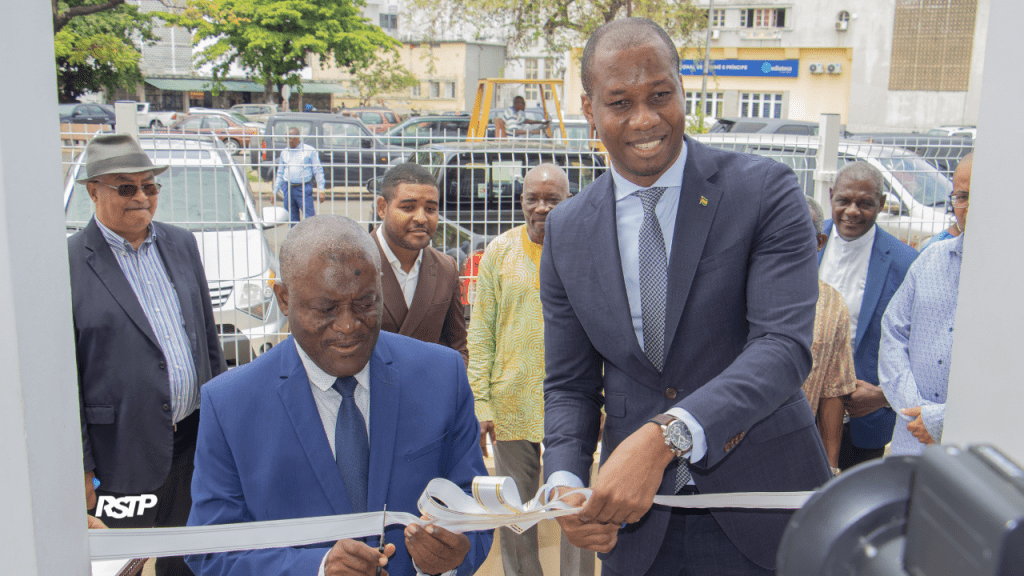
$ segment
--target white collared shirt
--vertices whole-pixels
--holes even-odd
[[[339,410],[343,399],[341,395],[333,386],[338,377],[329,375],[318,366],[314,362],[302,348],[296,339],[295,346],[310,383],[311,389],[330,447],[332,453],[336,458],[335,432]],[[370,370],[368,361],[361,371],[354,375],[357,381],[357,386],[354,392],[354,399],[365,421],[368,435],[370,424],[369,418],[370,414],[369,406],[370,398],[369,388]]]
[[[839,236],[836,225],[834,224],[824,251],[819,269],[819,278],[840,292],[846,302],[850,315],[851,342],[855,347],[858,321],[864,293],[871,252],[877,229],[876,224],[859,238],[848,241]]]
[[[415,295],[417,285],[423,256],[423,250],[420,250],[419,254],[408,274],[403,270],[401,263],[397,256],[392,251],[385,238],[382,225],[377,228],[377,236],[382,249],[396,276],[399,286],[402,290],[408,308],[410,307]]]

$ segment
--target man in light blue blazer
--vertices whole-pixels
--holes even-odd
[[[884,204],[884,180],[880,171],[869,163],[861,161],[844,165],[837,175],[830,197],[833,218],[826,221],[823,233],[830,235],[826,245],[818,254],[820,279],[836,288],[843,296],[851,313],[851,327],[857,388],[846,402],[850,420],[845,426],[839,458],[839,468],[845,469],[870,459],[881,457],[892,436],[896,415],[889,406],[879,385],[878,363],[882,316],[891,298],[902,283],[907,271],[917,255],[916,251],[876,225],[876,219]]]
[[[479,431],[462,357],[452,349],[380,331],[382,304],[380,256],[372,238],[353,221],[336,215],[306,218],[289,233],[281,248],[282,282],[273,286],[281,308],[288,316],[293,336],[255,361],[227,373],[203,387],[190,526],[322,516],[381,510],[417,513],[417,500],[430,479],[444,477],[469,490],[474,477],[487,474],[478,445]],[[451,571],[459,576],[469,576],[479,568],[490,549],[491,531],[454,534],[443,529],[391,526],[385,535],[389,546],[382,555],[376,542],[345,540],[309,547],[271,549],[192,556],[187,560],[196,573],[208,576],[373,574],[384,562],[390,575],[437,574]]]
[[[573,487],[588,481],[604,405],[606,413],[600,467],[592,496],[579,515],[558,519],[571,543],[601,552],[604,575],[774,575],[776,550],[791,512],[726,509],[683,510],[651,505],[655,494],[812,490],[830,478],[828,462],[801,384],[809,373],[816,298],[815,234],[799,184],[790,168],[769,159],[712,149],[684,136],[684,98],[677,52],[666,32],[649,20],[634,18],[604,24],[589,40],[582,59],[583,110],[609,152],[613,167],[575,197],[561,203],[548,217],[540,272],[546,351],[544,468],[550,484]]]

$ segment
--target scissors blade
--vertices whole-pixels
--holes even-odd
[[[385,545],[385,532],[387,524],[386,523],[386,503],[383,508],[382,519],[382,528],[379,542],[379,546],[382,552]]]

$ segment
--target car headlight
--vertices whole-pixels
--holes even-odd
[[[270,310],[274,296],[273,287],[276,275],[272,268],[266,278],[252,278],[238,283],[235,288],[235,303],[237,309],[261,320],[265,320]]]

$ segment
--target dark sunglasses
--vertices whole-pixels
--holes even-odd
[[[130,198],[135,196],[139,190],[139,186],[132,184],[122,184],[117,186],[113,186],[97,180],[92,181],[117,191],[120,197]],[[157,183],[148,183],[141,186],[143,193],[147,196],[155,196],[160,192],[161,184]]]

